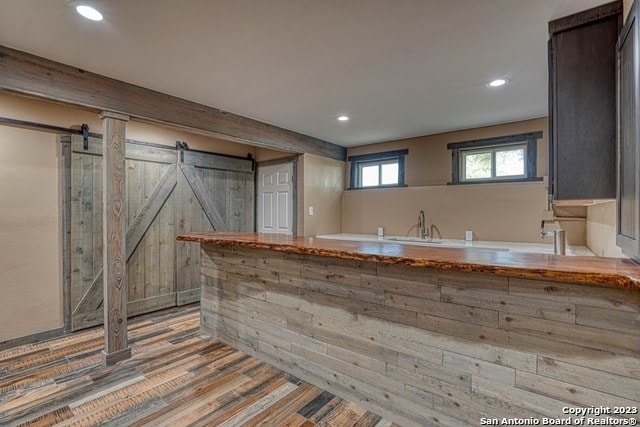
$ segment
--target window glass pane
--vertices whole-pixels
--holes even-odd
[[[363,187],[372,186],[379,186],[379,165],[373,166],[366,166],[362,167],[361,172],[361,180],[362,180],[361,184]]]
[[[389,164],[382,164],[382,174],[381,185],[389,185],[398,184],[398,163],[393,163]]]
[[[465,168],[465,175],[464,179],[476,179],[491,178],[491,155],[490,151],[485,153],[469,154],[464,154]]]
[[[496,159],[496,177],[515,176],[524,176],[525,172],[524,157],[524,148],[517,148],[519,149],[514,149],[499,151],[495,151]]]

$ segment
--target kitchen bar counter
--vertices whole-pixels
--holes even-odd
[[[201,323],[203,331],[215,338],[403,426],[437,426],[498,425],[503,418],[547,425],[567,424],[567,408],[609,407],[611,412],[585,417],[601,425],[636,422],[640,403],[640,297],[637,266],[621,260],[455,249],[430,248],[382,243],[364,243],[267,235],[214,232],[179,236],[180,240],[201,242]]]
[[[640,266],[629,259],[564,256],[504,251],[489,251],[458,248],[439,248],[376,242],[365,242],[297,237],[273,234],[210,232],[208,233],[192,233],[179,236],[179,240],[220,245],[267,249],[283,252],[302,254],[311,254],[346,259],[378,262],[386,264],[400,264],[454,271],[488,273],[504,276],[606,285],[640,290]]]

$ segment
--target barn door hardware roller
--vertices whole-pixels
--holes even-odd
[[[179,154],[180,158],[179,162],[182,163],[184,163],[184,151],[187,150],[188,150],[188,145],[186,142],[182,141],[176,141],[176,149],[179,150]]]
[[[81,125],[81,130],[83,138],[83,149],[88,152],[89,146],[89,127],[86,123]]]
[[[247,155],[247,159],[251,161],[252,165],[252,172],[254,172],[256,167],[256,161],[253,157],[251,153],[248,153]]]

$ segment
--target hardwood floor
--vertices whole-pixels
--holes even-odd
[[[394,425],[366,410],[296,378],[243,353],[199,334],[199,306],[134,320],[129,326],[129,337],[133,357],[110,368],[102,364],[103,330],[98,328],[61,338],[15,348],[0,352],[0,426],[32,425],[36,426],[57,425],[170,426],[189,425],[226,426],[365,426],[386,427]]]

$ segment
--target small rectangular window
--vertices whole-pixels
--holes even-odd
[[[506,179],[525,178],[526,150],[526,143],[510,145],[477,149],[468,149],[460,151],[461,157],[462,181],[497,179]]]
[[[536,166],[537,148],[537,140],[542,137],[542,132],[524,134],[447,144],[447,148],[452,150],[452,179],[449,184],[526,181],[536,181],[543,179],[537,176]]]
[[[351,189],[404,186],[404,156],[408,153],[407,149],[387,152],[370,154],[357,156],[351,156],[347,159],[351,162]]]

